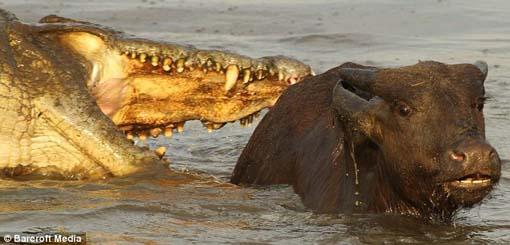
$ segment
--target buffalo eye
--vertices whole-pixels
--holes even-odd
[[[406,104],[402,102],[398,102],[396,108],[399,115],[403,117],[407,117],[411,114],[412,110],[411,107]]]

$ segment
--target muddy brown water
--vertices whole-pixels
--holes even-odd
[[[86,231],[92,243],[132,244],[137,243],[244,243],[322,244],[441,243],[445,244],[486,243],[510,243],[510,116],[510,2],[504,0],[482,1],[422,1],[396,0],[362,1],[298,1],[286,0],[246,1],[169,1],[157,0],[123,1],[1,0],[0,7],[14,12],[21,19],[32,22],[47,14],[57,14],[103,24],[148,38],[191,44],[198,47],[227,49],[253,56],[284,54],[304,61],[320,72],[347,61],[379,66],[393,66],[413,64],[420,60],[436,60],[449,63],[471,62],[480,59],[489,62],[490,72],[485,86],[490,99],[486,107],[487,137],[498,150],[504,162],[501,182],[489,197],[479,206],[459,212],[453,224],[427,224],[412,218],[383,215],[318,215],[306,210],[288,186],[277,186],[256,189],[234,187],[225,184],[242,149],[255,127],[241,128],[237,125],[228,125],[223,129],[209,134],[197,123],[187,123],[185,133],[169,140],[161,138],[151,141],[151,145],[169,145],[168,155],[174,162],[173,167],[178,171],[203,172],[193,177],[170,175],[160,179],[118,179],[94,183],[86,182],[32,181],[19,182],[2,180],[0,184],[0,231]]]

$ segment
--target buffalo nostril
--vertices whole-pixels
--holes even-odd
[[[466,158],[466,155],[464,153],[456,151],[454,151],[450,154],[450,158],[455,161],[460,162],[464,162]]]
[[[497,154],[497,153],[493,148],[491,151],[490,149],[489,155],[489,159],[493,159],[496,158]]]

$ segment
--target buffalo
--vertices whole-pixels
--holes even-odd
[[[318,213],[353,213],[368,212],[402,214],[437,220],[450,220],[460,208],[473,206],[481,201],[498,182],[501,174],[501,162],[497,152],[486,140],[483,110],[486,98],[484,84],[489,69],[483,60],[472,64],[446,64],[425,60],[414,65],[396,68],[379,68],[346,63],[289,88],[259,124],[242,153],[232,174],[231,182],[235,184],[256,185],[285,184],[291,185],[306,207]]]

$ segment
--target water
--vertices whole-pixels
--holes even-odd
[[[191,171],[191,175],[170,175],[160,179],[115,179],[102,182],[70,182],[38,181],[24,182],[0,181],[0,231],[85,231],[93,243],[152,243],[161,244],[190,242],[233,243],[295,243],[342,244],[421,243],[457,244],[474,243],[510,243],[510,150],[510,90],[510,2],[503,0],[479,1],[423,1],[395,0],[361,1],[293,1],[289,0],[245,1],[168,1],[156,0],[124,1],[4,0],[0,6],[16,13],[20,19],[32,22],[47,14],[57,14],[91,21],[150,38],[192,44],[199,47],[228,49],[256,57],[278,53],[294,57],[311,65],[317,73],[347,61],[379,66],[393,66],[414,64],[419,60],[436,60],[449,63],[472,62],[481,58],[490,64],[490,72],[485,86],[490,97],[486,108],[487,135],[492,144],[497,148],[504,162],[501,183],[480,206],[459,212],[453,224],[427,224],[412,218],[383,215],[318,215],[306,210],[288,186],[276,186],[257,189],[236,187],[225,183],[242,149],[254,128],[241,128],[237,125],[228,125],[222,130],[209,134],[197,123],[187,123],[185,134],[176,136],[170,140],[158,139],[150,144],[170,146],[168,154],[176,171]]]

